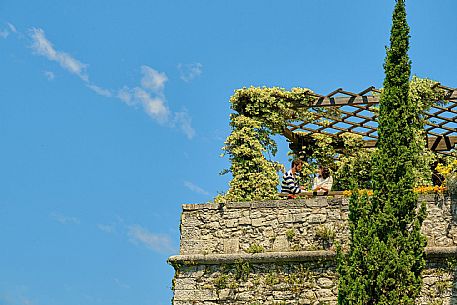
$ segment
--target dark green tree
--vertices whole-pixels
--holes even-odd
[[[425,206],[418,207],[417,196],[413,191],[415,167],[421,150],[420,131],[423,127],[419,108],[409,96],[409,87],[411,63],[407,53],[409,48],[409,29],[406,18],[405,0],[397,0],[394,11],[389,47],[384,65],[385,72],[384,89],[380,100],[378,152],[374,155],[372,177],[374,193],[372,197],[360,195],[355,190],[350,200],[349,222],[351,233],[351,243],[348,255],[339,254],[338,264],[339,278],[339,304],[414,304],[422,286],[421,273],[425,265],[424,253],[425,239],[419,231],[425,214]]]

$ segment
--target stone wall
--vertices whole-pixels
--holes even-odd
[[[169,258],[170,263],[175,267],[176,275],[173,281],[175,305],[256,304],[336,304],[337,292],[334,253],[334,243],[337,239],[344,247],[348,241],[348,203],[345,197],[333,198],[318,197],[309,199],[268,201],[262,202],[228,203],[222,206],[214,204],[184,204],[181,220],[181,242],[180,255]],[[428,208],[428,215],[421,229],[428,239],[429,262],[424,274],[424,285],[420,304],[448,304],[457,305],[457,276],[454,262],[457,257],[457,203],[452,198],[432,195],[420,196],[420,201],[426,201]]]

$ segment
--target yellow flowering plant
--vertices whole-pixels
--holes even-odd
[[[446,158],[443,163],[438,163],[438,164],[436,168],[437,172],[443,176],[444,178],[443,185],[447,188],[450,193],[456,193],[457,191],[457,159],[454,159],[450,157]]]

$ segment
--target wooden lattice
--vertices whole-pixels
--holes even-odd
[[[346,131],[363,136],[365,147],[375,147],[378,138],[377,127],[378,129],[377,116],[380,91],[374,87],[370,87],[358,93],[346,91],[340,88],[326,95],[312,94],[316,99],[310,104],[295,104],[296,108],[336,107],[340,115],[330,116],[325,116],[316,112],[317,119],[312,122],[297,122],[289,123],[287,127],[284,131],[284,135],[293,143],[298,145],[303,135],[307,135],[319,133],[337,137]],[[437,84],[436,86],[445,91],[445,98],[441,101],[436,101],[432,107],[423,114],[426,120],[425,129],[427,137],[427,141],[430,149],[439,153],[448,154],[454,149],[457,142],[457,88],[450,88]]]

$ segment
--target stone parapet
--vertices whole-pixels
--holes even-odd
[[[212,305],[221,304],[242,305],[337,304],[337,280],[334,243],[338,241],[346,250],[348,243],[348,199],[344,197],[319,197],[304,199],[216,204],[184,204],[181,219],[181,253],[168,259],[177,272],[173,281],[174,292],[173,305]],[[441,195],[422,195],[418,200],[427,204],[428,213],[421,230],[427,238],[427,266],[423,274],[424,285],[418,304],[457,305],[457,199]]]
[[[259,251],[266,252],[308,251],[331,249],[335,241],[341,242],[343,248],[348,242],[348,200],[344,197],[331,198],[317,197],[318,198],[256,202],[228,203],[224,205],[212,204],[184,204],[181,219],[181,241],[180,254],[215,254]],[[450,197],[430,195],[420,196],[420,200],[427,203],[428,214],[423,224],[422,230],[427,238],[429,247],[457,246],[457,228],[456,203]]]

